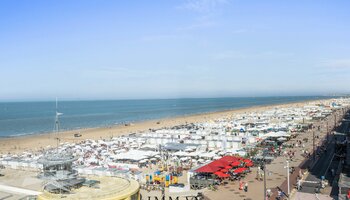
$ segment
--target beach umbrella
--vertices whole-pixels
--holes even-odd
[[[244,165],[247,167],[252,167],[254,164],[251,162],[247,163]]]
[[[227,178],[231,176],[229,174],[225,174],[221,172],[222,173],[215,174],[221,178]]]
[[[224,172],[226,172],[224,173],[228,172],[228,169],[222,169],[219,171]]]
[[[243,162],[248,163],[252,162],[252,160],[248,159],[244,159]]]
[[[231,169],[233,167],[231,166],[226,166],[225,169]]]
[[[246,168],[239,168],[235,170],[234,169],[234,173],[242,173],[246,171],[248,169]]]
[[[231,166],[234,167],[240,166],[242,164],[238,161],[234,161],[236,162],[231,163]]]
[[[215,172],[214,174],[219,176],[220,175],[224,173],[220,171]]]

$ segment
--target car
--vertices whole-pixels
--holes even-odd
[[[75,132],[74,137],[81,137],[82,135],[78,133],[76,133]]]
[[[171,184],[168,186],[177,187],[181,187],[182,188],[186,186],[182,183],[178,183],[176,184]]]

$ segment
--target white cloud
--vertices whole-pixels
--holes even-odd
[[[224,4],[228,3],[228,0],[187,0],[184,4],[179,7],[181,8],[197,12],[211,12],[218,8],[220,6]]]
[[[282,52],[273,51],[269,51],[254,53],[246,53],[235,51],[224,51],[212,55],[212,58],[215,60],[237,59],[269,59],[286,58],[291,57],[295,54],[292,53]]]

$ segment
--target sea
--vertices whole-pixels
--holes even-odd
[[[331,97],[319,96],[295,96],[291,97],[246,97],[224,98],[200,98],[178,99],[163,99],[141,100],[112,100],[80,101],[58,101],[58,112],[64,114],[60,116],[60,130],[72,130],[84,128],[101,127],[105,127],[128,123],[133,123],[143,121],[205,113],[257,106],[296,102],[310,100],[325,99]],[[0,137],[13,137],[34,134],[48,133],[54,130],[56,107],[56,103],[54,99],[53,101],[23,102],[0,102]]]

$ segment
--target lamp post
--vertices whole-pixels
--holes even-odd
[[[266,200],[267,195],[266,182],[266,157],[265,150],[263,150],[263,159],[261,163],[260,168],[263,169],[264,177],[264,200]]]
[[[328,119],[326,124],[327,130],[327,134],[326,132],[327,136],[327,142],[329,139],[329,132],[328,123]]]
[[[283,167],[287,169],[287,192],[289,196],[290,193],[290,173],[289,166],[289,162],[287,159],[286,164],[286,165],[287,166]]]
[[[265,160],[264,158],[263,161],[260,167],[261,168],[263,169],[264,177],[264,200],[266,200],[267,194],[267,193],[266,189],[267,191],[266,186],[266,165]],[[263,157],[265,158],[265,156]]]
[[[314,162],[316,158],[315,145],[315,131],[313,131],[313,160]]]

